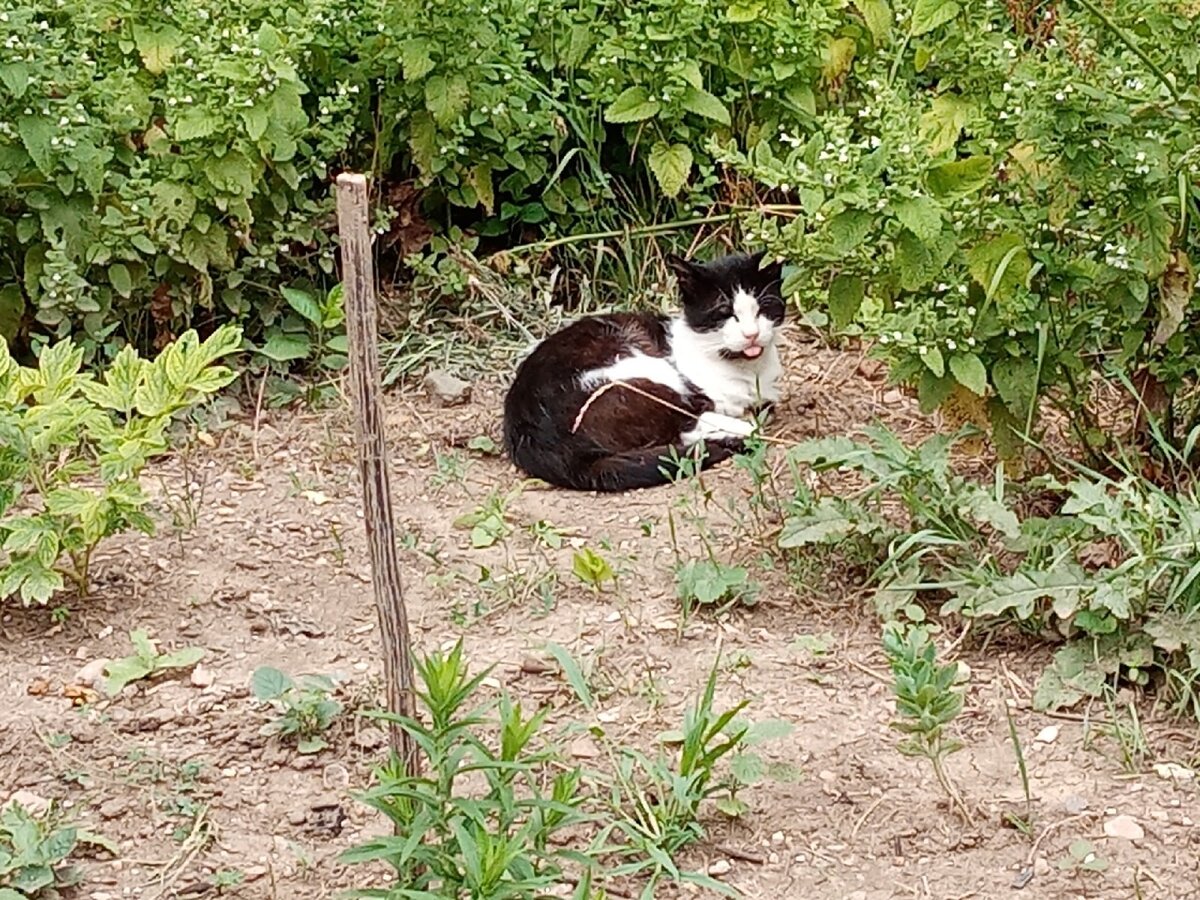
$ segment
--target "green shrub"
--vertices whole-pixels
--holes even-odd
[[[283,264],[313,259],[310,272],[332,271],[332,257],[321,229],[329,164],[347,141],[357,86],[336,85],[321,67],[320,45],[329,3],[297,4],[285,10],[262,1],[235,5],[189,0],[165,6],[136,0],[22,0],[0,16],[0,304],[0,336],[23,345],[30,335],[75,336],[87,355],[112,355],[126,341],[164,343],[196,319],[246,318],[253,299],[257,319],[269,325],[287,308],[275,287]]]
[[[240,331],[234,326],[224,326],[202,343],[194,331],[185,333],[151,362],[141,359],[131,347],[123,348],[100,379],[80,371],[84,350],[68,340],[44,348],[35,369],[17,365],[0,342],[0,600],[18,594],[24,604],[45,604],[64,584],[64,574],[82,597],[88,593],[90,555],[104,537],[134,528],[151,534],[154,525],[144,511],[147,501],[136,478],[149,459],[168,449],[166,430],[174,417],[229,384],[237,375],[217,361],[240,348]]]
[[[1100,370],[1135,383],[1151,412],[1161,413],[1200,363],[1191,305],[1195,286],[1196,214],[1200,191],[1200,128],[1195,117],[1200,56],[1200,17],[1195,4],[1140,0],[1097,8],[1090,0],[1068,5],[990,0],[855,0],[861,25],[846,24],[841,33],[849,41],[837,89],[824,94],[812,126],[775,135],[748,148],[728,145],[719,156],[794,203],[792,218],[763,220],[751,230],[799,266],[786,289],[837,327],[874,338],[896,381],[914,384],[926,412],[942,405],[958,419],[992,427],[1003,451],[1017,451],[1013,431],[1025,432],[1042,394],[1066,408],[1085,447],[1106,440],[1087,404],[1089,374]]]

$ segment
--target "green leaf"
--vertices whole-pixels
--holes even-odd
[[[920,196],[898,201],[890,205],[892,210],[902,224],[915,234],[925,244],[933,242],[941,233],[943,225],[943,211],[940,205],[929,197]]]
[[[290,677],[280,670],[273,667],[266,666],[255,669],[251,681],[252,696],[261,701],[271,700],[279,697],[294,687],[294,683]]]
[[[205,654],[205,649],[198,647],[185,647],[171,653],[165,654],[158,657],[155,664],[156,669],[181,668],[186,668],[196,664]]]
[[[24,296],[19,285],[14,283],[0,289],[0,343],[14,340],[19,330],[25,311],[25,301]],[[3,371],[3,365],[0,365],[0,375]]]
[[[52,176],[54,168],[51,140],[55,135],[57,130],[53,121],[46,117],[27,115],[17,118],[17,131],[26,150],[37,168],[43,175]]]
[[[936,196],[949,198],[965,196],[977,192],[992,182],[992,159],[984,155],[975,155],[931,168],[927,176],[927,183],[931,192]]]
[[[551,642],[546,644],[545,649],[555,658],[568,682],[583,705],[588,709],[594,709],[595,701],[582,670],[570,652],[557,643]]]
[[[744,815],[750,811],[750,807],[743,801],[734,797],[724,796],[716,799],[715,804],[718,811],[731,818],[736,818]],[[750,780],[743,783],[752,784]]]
[[[943,377],[945,373],[945,362],[942,354],[939,348],[935,346],[927,347],[924,353],[920,354],[921,361],[931,373],[939,379]]]
[[[854,4],[861,14],[874,42],[878,46],[886,45],[890,40],[894,17],[887,0],[854,0]]]
[[[430,55],[431,45],[427,39],[415,38],[401,42],[399,48],[403,79],[409,81],[421,79],[432,71],[435,65]]]
[[[651,99],[646,89],[639,86],[633,86],[622,92],[605,111],[604,116],[605,120],[611,123],[618,124],[634,123],[652,118],[658,114],[660,107],[659,101]]]
[[[185,142],[210,137],[222,126],[224,120],[201,107],[190,107],[184,111],[174,120],[170,130],[176,141]]]
[[[1036,361],[1025,357],[1006,357],[997,361],[992,367],[991,379],[998,395],[1008,409],[1019,419],[1023,419],[1036,398],[1038,371]]]
[[[684,91],[680,99],[680,103],[684,109],[700,116],[720,123],[728,127],[731,123],[730,115],[724,104],[714,95],[699,87],[689,85]]]
[[[949,366],[951,372],[959,383],[977,395],[982,396],[986,394],[987,388],[987,372],[983,363],[975,353],[956,353],[950,357]]]
[[[292,309],[313,325],[322,325],[322,312],[319,302],[309,293],[294,287],[282,287],[280,290],[282,295]]]
[[[899,236],[896,242],[895,259],[899,269],[901,288],[910,291],[915,291],[931,283],[943,270],[957,247],[956,240],[952,232],[948,233],[944,232],[931,244],[924,242],[913,233],[906,229]]]
[[[11,97],[18,100],[22,98],[30,82],[28,65],[20,61],[13,61],[0,65],[0,82],[8,91]]]
[[[846,329],[855,319],[861,306],[865,293],[865,284],[862,277],[842,274],[834,278],[830,285],[828,296],[828,305],[831,322],[836,330]]]
[[[114,263],[108,267],[108,275],[109,281],[113,288],[123,297],[130,297],[133,287],[131,275],[127,267],[122,263]]]
[[[135,25],[133,29],[134,40],[146,70],[153,75],[160,75],[169,68],[179,41],[178,33],[172,27],[159,31]]]
[[[873,216],[867,212],[855,209],[848,209],[830,218],[825,227],[824,231],[830,242],[830,251],[835,259],[857,250],[870,233],[873,226]],[[815,214],[819,209],[808,209],[809,214]]]
[[[762,11],[762,3],[748,2],[741,0],[741,2],[732,2],[726,10],[726,17],[729,22],[737,24],[743,24],[757,21]]]
[[[677,143],[672,146],[661,140],[654,143],[650,151],[648,165],[664,194],[669,197],[676,197],[687,182],[693,162],[692,152],[686,145]]]
[[[948,22],[958,15],[960,8],[959,4],[953,0],[916,0],[913,7],[912,19],[910,25],[910,34],[915,37],[925,34]]]
[[[967,100],[957,94],[947,93],[934,97],[930,110],[922,114],[920,121],[920,131],[922,139],[926,144],[931,155],[938,156],[954,147],[970,116],[972,107]]]
[[[464,75],[457,74],[448,78],[441,75],[434,75],[425,81],[424,93],[426,109],[431,113],[436,124],[444,128],[450,127],[466,112],[470,99],[470,87]]]
[[[130,632],[130,640],[138,657],[150,665],[157,656],[157,652],[155,644],[149,637],[147,632],[141,629],[137,629]]]
[[[110,696],[116,696],[130,683],[147,677],[152,671],[151,667],[135,657],[128,657],[110,662],[105,669],[107,676],[105,683],[106,693]]]
[[[307,359],[312,353],[311,341],[307,334],[292,334],[276,331],[270,334],[266,342],[258,351],[262,355],[276,362],[286,362],[298,359]]]
[[[1025,285],[1032,267],[1032,261],[1024,246],[1022,236],[1008,232],[971,249],[967,254],[967,267],[972,277],[985,291],[987,295],[1001,304],[1013,296],[1017,290]]]

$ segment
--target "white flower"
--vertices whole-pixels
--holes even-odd
[[[946,343],[947,349],[952,351],[957,349],[957,343],[952,339],[947,339]]]

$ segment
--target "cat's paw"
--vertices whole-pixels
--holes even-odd
[[[758,428],[757,422],[750,420],[742,419],[714,412],[706,412],[700,416],[697,425],[697,430],[702,438],[707,440],[742,439],[752,436]]]

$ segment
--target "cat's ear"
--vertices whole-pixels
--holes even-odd
[[[782,273],[784,265],[783,261],[774,260],[770,261],[767,265],[763,266],[762,262],[767,252],[764,250],[755,255],[756,265],[760,267],[758,270],[758,279],[760,284],[764,286],[772,286],[778,284],[782,279]]]
[[[697,265],[674,253],[668,253],[664,258],[667,266],[676,277],[680,291],[685,296],[696,286],[700,278],[700,274]]]

